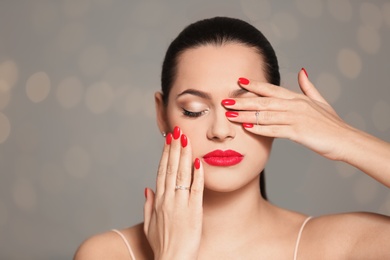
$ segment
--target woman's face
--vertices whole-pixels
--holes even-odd
[[[201,159],[205,172],[205,188],[216,191],[226,192],[236,190],[254,180],[264,168],[269,156],[273,139],[254,135],[248,132],[239,124],[230,122],[225,115],[226,109],[220,104],[223,99],[238,97],[243,98],[257,96],[242,89],[237,82],[239,77],[243,77],[258,81],[267,81],[262,68],[263,64],[261,56],[252,48],[234,43],[221,46],[215,46],[209,45],[187,50],[179,57],[176,79],[171,90],[166,109],[162,104],[161,97],[157,99],[157,107],[159,111],[160,120],[160,128],[165,131],[172,131],[175,126],[179,126],[184,134],[188,137],[191,143],[193,159],[197,158]],[[207,159],[203,156],[217,150],[232,150],[242,155],[242,160],[234,155],[227,160],[215,158]],[[165,126],[161,126],[163,121],[167,122]]]

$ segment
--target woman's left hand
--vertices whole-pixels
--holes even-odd
[[[309,80],[303,68],[298,75],[298,82],[303,94],[293,92],[282,87],[263,82],[245,80],[239,80],[240,85],[244,88],[258,96],[259,97],[235,98],[234,102],[223,100],[222,103],[227,109],[232,110],[227,112],[228,119],[233,122],[242,123],[244,128],[248,131],[255,134],[264,136],[280,138],[286,138],[303,145],[327,158],[335,160],[342,160],[346,151],[343,151],[343,147],[342,143],[346,135],[354,129],[340,119],[340,118],[329,104],[321,95]]]

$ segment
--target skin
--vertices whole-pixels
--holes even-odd
[[[172,88],[167,106],[163,105],[161,93],[155,95],[158,124],[161,131],[172,132],[175,126],[180,126],[180,136],[187,136],[188,142],[184,147],[179,137],[165,144],[158,172],[156,190],[147,189],[144,212],[145,222],[122,231],[130,243],[137,259],[221,259],[293,259],[295,243],[300,227],[307,216],[279,208],[262,199],[258,186],[259,174],[266,165],[274,138],[286,138],[303,145],[329,159],[343,161],[356,167],[389,187],[390,183],[390,144],[351,127],[341,120],[311,83],[303,71],[298,74],[298,82],[303,93],[296,93],[267,83],[262,68],[262,58],[251,48],[235,43],[231,43],[219,47],[208,45],[185,51],[180,57],[177,78]],[[390,257],[390,222],[389,217],[370,213],[350,213],[317,217],[309,221],[303,232],[298,253],[298,259],[385,259]],[[127,250],[119,236],[111,231],[93,237],[84,242],[76,253],[75,259],[130,259]],[[216,149],[232,149],[244,154],[244,159],[240,164],[230,167],[217,167],[209,165],[202,160],[203,155]],[[189,117],[183,114],[183,109],[200,113],[198,117]],[[227,107],[220,103],[225,99],[233,99],[235,104]],[[175,185],[191,186],[191,190],[175,190]],[[240,76],[249,79],[249,84],[238,84]],[[239,112],[237,117],[227,117],[225,111]],[[196,158],[200,159],[199,170],[192,165]],[[257,126],[254,111],[260,111]],[[253,127],[243,127],[242,123],[252,123]],[[208,97],[201,97],[198,93],[206,93]]]

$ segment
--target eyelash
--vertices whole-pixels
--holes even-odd
[[[184,116],[192,118],[196,118],[201,116],[207,111],[194,112],[186,110],[187,109],[182,108],[183,110],[183,112],[182,112]]]

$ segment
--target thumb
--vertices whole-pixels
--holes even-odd
[[[146,198],[144,206],[144,228],[145,236],[146,234],[147,236],[149,227],[153,212],[153,208],[155,197],[154,191],[148,188],[145,188],[145,198]]]
[[[306,71],[303,67],[300,72],[298,74],[298,81],[301,91],[308,97],[314,100],[318,101],[322,103],[328,104],[328,103],[322,96],[308,78],[308,76]]]

